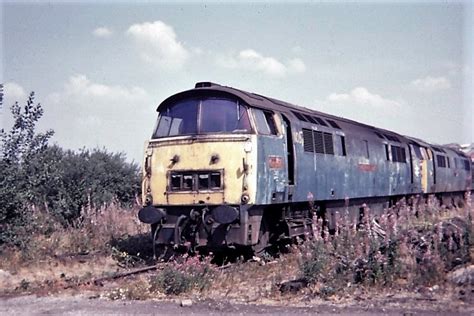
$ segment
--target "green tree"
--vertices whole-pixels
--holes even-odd
[[[31,92],[24,107],[21,107],[17,101],[10,107],[13,118],[13,124],[12,128],[9,132],[5,132],[4,129],[0,129],[1,159],[7,163],[14,164],[22,164],[29,157],[36,154],[47,147],[48,141],[54,134],[54,130],[48,130],[44,133],[36,133],[35,128],[37,123],[44,113],[40,103],[34,103],[35,96],[34,92]]]
[[[10,107],[13,118],[13,125],[10,131],[6,132],[3,128],[0,131],[0,238],[0,244],[6,242],[16,244],[20,244],[24,241],[20,237],[26,234],[29,218],[27,210],[27,206],[32,200],[33,196],[28,188],[31,187],[30,175],[26,172],[26,166],[29,158],[45,150],[49,139],[53,135],[53,131],[49,130],[44,133],[36,133],[35,128],[38,121],[43,114],[43,110],[40,104],[35,102],[35,97],[34,92],[31,92],[24,107],[22,107],[16,102]],[[0,105],[3,105],[3,85],[0,85],[1,91],[0,95],[1,99]]]

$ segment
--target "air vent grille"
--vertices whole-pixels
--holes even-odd
[[[319,131],[314,131],[314,138],[315,152],[318,153],[325,153],[324,148],[323,133]]]
[[[313,134],[312,130],[307,129],[303,129],[303,141],[304,151],[307,152],[314,152]]]
[[[325,153],[328,154],[334,155],[333,139],[332,134],[328,133],[324,133],[324,141]]]

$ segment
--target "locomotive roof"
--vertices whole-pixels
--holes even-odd
[[[350,121],[343,118],[330,115],[325,113],[299,106],[283,101],[234,88],[220,85],[216,83],[208,82],[197,82],[195,88],[181,92],[171,96],[163,101],[158,108],[167,106],[169,104],[179,99],[187,97],[206,94],[206,92],[216,92],[231,95],[240,99],[250,106],[286,113],[290,112],[292,110],[308,114],[317,114],[322,116],[335,118],[335,119],[343,121]],[[362,124],[354,121],[351,122],[358,124]]]
[[[322,112],[268,97],[253,93],[230,87],[224,86],[211,82],[197,82],[194,89],[183,91],[173,95],[164,100],[158,107],[157,112],[160,108],[165,107],[182,98],[205,95],[211,92],[214,94],[228,95],[236,97],[248,105],[259,108],[290,114],[291,111],[295,111],[310,115],[316,115],[321,117],[330,119],[371,130],[375,132],[379,132],[396,136],[402,138],[405,143],[415,143],[421,146],[427,147],[428,146],[434,146],[422,140],[416,138],[404,136],[394,132],[355,121],[345,118],[332,115]],[[453,151],[453,149],[445,146],[436,145],[435,147],[439,147]]]

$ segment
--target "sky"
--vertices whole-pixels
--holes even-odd
[[[16,100],[23,104],[29,92],[34,91],[44,110],[44,115],[39,124],[39,130],[52,129],[56,132],[51,142],[70,149],[99,148],[125,153],[128,160],[141,163],[144,144],[151,134],[156,118],[156,107],[169,95],[192,88],[198,81],[212,81],[369,124],[438,144],[474,142],[473,77],[474,45],[473,1],[413,2],[268,2],[225,3],[204,1],[172,2],[80,2],[4,2],[0,3],[1,17],[1,81],[4,85],[4,99],[0,114],[0,128],[8,129],[11,125],[10,107]]]

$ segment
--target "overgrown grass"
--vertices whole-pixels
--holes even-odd
[[[148,234],[148,227],[139,222],[137,215],[138,208],[126,209],[114,204],[99,209],[83,208],[80,217],[73,222],[69,227],[65,227],[53,216],[49,213],[35,208],[30,208],[31,216],[35,229],[29,238],[29,242],[20,249],[4,245],[1,249],[0,268],[10,270],[20,267],[29,265],[33,262],[48,260],[54,260],[81,255],[98,254],[107,256],[112,254],[116,256],[118,261],[129,261],[141,253],[129,253],[123,250],[120,241],[126,240],[130,236],[138,236]],[[146,244],[148,240],[142,243]]]
[[[346,219],[340,219],[337,224],[336,234],[332,236],[326,233],[320,234],[323,229],[320,221],[315,223],[315,239],[302,247],[301,275],[311,284],[315,293],[323,297],[337,293],[342,294],[353,287],[362,287],[375,289],[412,288],[423,286],[431,286],[444,282],[448,272],[457,266],[471,261],[470,248],[473,242],[472,209],[468,198],[466,208],[448,208],[436,204],[435,200],[431,199],[427,204],[409,206],[402,201],[398,206],[382,215],[373,215],[367,207],[364,222],[359,227]]]
[[[357,225],[343,216],[338,216],[336,235],[329,235],[321,220],[314,222],[314,239],[290,247],[289,254],[283,254],[272,262],[240,260],[225,268],[210,264],[212,257],[178,257],[150,274],[120,281],[115,288],[104,295],[113,299],[137,299],[160,298],[168,296],[187,296],[203,298],[254,301],[269,299],[284,302],[289,298],[319,297],[324,299],[349,295],[361,290],[375,293],[379,291],[407,290],[444,284],[447,272],[464,263],[472,262],[471,253],[474,242],[472,218],[472,208],[469,197],[464,208],[449,209],[431,200],[426,204],[411,206],[403,202],[383,215],[372,214],[368,208],[363,224]],[[136,217],[137,209],[124,209],[114,205],[100,210],[84,209],[79,219],[70,228],[66,228],[46,213],[32,210],[37,228],[31,239],[35,241],[20,251],[16,248],[3,249],[0,259],[0,269],[19,273],[17,286],[20,290],[37,286],[25,271],[32,270],[31,275],[45,270],[40,262],[48,262],[51,273],[61,280],[84,280],[114,272],[118,269],[151,263],[152,251],[148,225],[141,224]],[[280,284],[294,279],[303,279],[309,284],[296,295],[280,293]],[[65,266],[57,263],[63,258],[83,254],[99,254],[79,267],[76,263],[67,270],[61,270]]]

